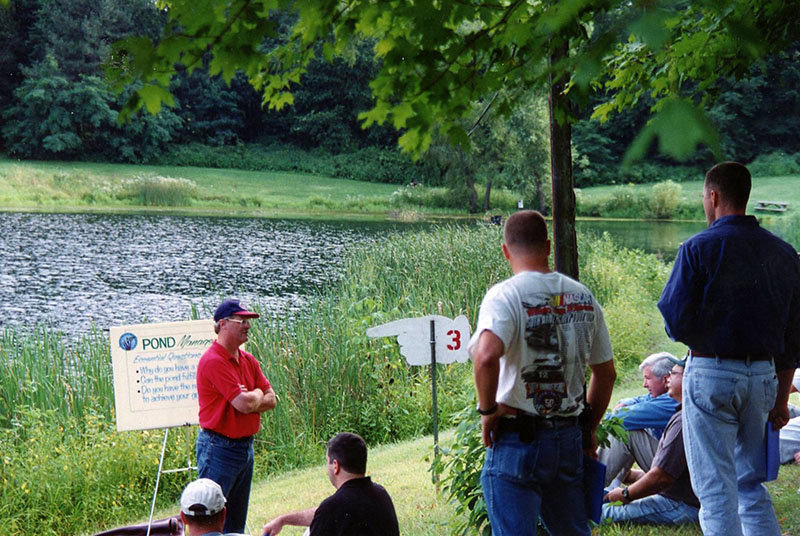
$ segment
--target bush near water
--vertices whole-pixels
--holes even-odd
[[[334,433],[346,429],[361,433],[371,445],[413,437],[432,430],[430,384],[428,368],[407,366],[393,339],[366,339],[366,328],[391,320],[437,313],[451,317],[464,313],[474,326],[481,298],[489,286],[511,274],[500,250],[499,226],[443,226],[426,232],[401,234],[363,244],[349,253],[341,281],[288,316],[266,314],[252,326],[249,348],[260,360],[279,397],[278,409],[265,415],[256,443],[256,478],[316,462],[326,440]],[[22,536],[90,533],[141,519],[149,510],[163,435],[162,431],[115,432],[108,340],[96,332],[72,342],[44,327],[25,334],[6,327],[0,340],[0,415],[6,417],[0,424],[0,483],[0,532]],[[634,370],[642,356],[658,348],[664,336],[654,303],[668,269],[656,256],[618,249],[607,236],[597,240],[580,239],[582,276],[604,306],[620,370]],[[475,404],[470,364],[439,366],[439,407],[441,428],[452,426],[456,413]],[[165,467],[185,466],[194,443],[196,428],[187,433],[174,429],[169,436]],[[165,475],[160,484],[158,508],[174,505],[189,475]]]

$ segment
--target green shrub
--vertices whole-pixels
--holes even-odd
[[[158,176],[140,176],[123,182],[124,193],[119,196],[124,199],[130,199],[139,204],[147,206],[184,206],[189,204],[197,192],[197,185],[192,181],[187,179]]]
[[[778,151],[760,155],[752,162],[748,164],[748,168],[753,176],[778,176],[795,175],[800,174],[800,153],[788,154]]]
[[[614,350],[615,362],[622,375],[627,371],[635,370],[643,357],[649,354],[664,340],[663,321],[655,306],[669,273],[669,268],[654,255],[618,247],[610,238],[606,232],[599,240],[581,240],[581,249],[579,257],[581,261],[580,274],[582,282],[588,286],[603,307]]]
[[[705,218],[702,206],[697,199],[687,199],[682,195],[682,185],[669,180],[655,185],[649,193],[638,191],[631,185],[617,187],[609,194],[587,196],[579,189],[575,189],[576,201],[576,215],[586,217],[627,218],[648,219],[652,218],[663,219],[701,220]]]
[[[673,217],[681,200],[682,194],[682,186],[670,180],[653,185],[651,194],[648,200],[648,205],[653,217],[657,219],[669,219]]]
[[[258,171],[290,171],[315,175],[371,182],[398,184],[408,184],[413,181],[430,186],[440,186],[442,182],[440,170],[430,162],[416,163],[396,148],[369,147],[348,153],[333,154],[321,149],[309,151],[290,145],[241,144],[218,147],[194,143],[172,147],[168,153],[158,158],[157,163],[166,165],[206,167]]]
[[[149,508],[160,456],[160,433],[142,432],[117,433],[107,416],[87,413],[81,417],[64,418],[53,411],[23,407],[17,409],[11,427],[0,429],[0,451],[3,455],[0,471],[3,491],[0,495],[0,530],[5,534],[27,534],[52,535],[92,533],[139,519]],[[175,504],[181,489],[189,480],[185,478],[165,478],[161,481],[158,504],[161,508]],[[185,461],[186,441],[178,434],[178,439],[171,442],[165,456],[167,467],[174,467]]]
[[[761,218],[763,226],[793,245],[795,249],[800,250],[800,214],[795,213],[790,215],[785,215],[781,217],[769,216]]]

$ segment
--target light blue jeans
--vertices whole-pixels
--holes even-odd
[[[211,479],[220,485],[226,498],[226,516],[223,533],[245,533],[245,529],[254,462],[252,439],[248,441],[234,441],[219,435],[210,433],[201,429],[197,436],[196,451],[199,477]]]
[[[626,505],[614,505],[607,503],[602,506],[602,520],[608,520],[612,522],[625,522],[637,524],[656,524],[675,525],[698,522],[698,508],[679,501],[657,494],[636,500]]]
[[[583,475],[583,455],[580,429],[576,425],[567,428],[538,431],[532,443],[522,443],[515,432],[507,432],[496,437],[492,448],[487,449],[485,461],[481,477],[481,483],[490,521],[493,536],[536,536],[539,515],[550,534],[558,536],[589,536],[590,532],[584,500]]]
[[[780,532],[770,496],[763,483],[766,477],[765,429],[768,411],[774,406],[777,392],[777,377],[771,361],[744,361],[725,359],[691,357],[687,364],[683,382],[683,434],[687,459],[694,491],[701,503],[700,524],[705,536],[779,536]]]

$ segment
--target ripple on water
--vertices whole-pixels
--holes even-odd
[[[383,224],[167,216],[38,214],[0,213],[0,319],[4,326],[22,327],[43,323],[72,334],[86,333],[93,324],[100,328],[124,324],[187,320],[193,305],[208,314],[222,297],[235,296],[275,313],[298,305],[311,293],[332,283],[339,277],[343,251],[347,246],[389,232],[394,226]]]

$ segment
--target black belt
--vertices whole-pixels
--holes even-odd
[[[771,361],[773,358],[773,354],[763,353],[741,354],[712,354],[701,352],[697,352],[690,350],[691,357],[704,358],[715,358],[731,360],[746,361],[748,360],[753,361]]]
[[[520,441],[528,443],[534,440],[537,431],[560,429],[579,426],[578,416],[568,417],[563,417],[559,416],[549,417],[536,416],[524,413],[520,413],[515,417],[510,418],[506,417],[499,419],[498,432],[503,433],[513,432],[519,435]]]
[[[229,437],[209,429],[202,428],[202,431],[213,436],[216,436],[231,442],[242,442],[240,443],[248,442],[252,440],[254,436],[249,436],[238,438],[231,438]]]

